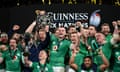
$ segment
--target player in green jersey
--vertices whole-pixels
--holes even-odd
[[[65,72],[65,63],[64,65],[65,57],[66,53],[67,53],[70,46],[70,41],[65,39],[66,31],[67,30],[63,27],[59,27],[58,30],[58,34],[57,38],[52,39],[52,41],[50,43],[50,61],[49,62],[53,67],[54,72]]]
[[[90,46],[91,46],[91,44],[95,39],[95,35],[97,31],[96,32],[96,27],[94,25],[90,25],[88,29],[89,29],[89,33],[88,40],[87,41]]]
[[[82,63],[82,62],[84,55],[80,53],[79,52],[80,48],[79,47],[79,34],[78,36],[77,32],[74,32],[70,34],[70,39],[72,43],[71,42],[69,54],[70,55],[70,59],[69,63],[70,67],[68,70],[68,72],[73,72],[77,71],[77,64],[79,67]],[[74,58],[74,63],[73,61]]]
[[[112,55],[113,59],[112,57],[113,61],[112,59],[112,65],[113,69],[112,67],[113,71],[114,72],[120,72],[120,67],[119,69],[120,65],[120,20],[118,20],[118,23],[114,23],[113,25],[115,29],[114,28],[113,39],[112,37],[111,42],[113,45],[113,57]]]
[[[112,51],[112,45],[110,41],[106,41],[104,34],[98,32],[98,33],[95,34],[96,41],[92,42],[92,46],[91,47],[93,51],[94,52],[95,52],[100,49],[102,49],[103,52],[108,61],[110,60]],[[99,55],[95,55],[94,57],[94,61],[98,66],[102,66],[103,62],[101,57]],[[103,67],[103,69],[104,69],[104,68]]]
[[[71,71],[69,72],[74,72],[78,71],[78,68],[83,62],[84,55],[80,53],[79,52],[79,48],[76,48],[72,49],[72,55],[71,55],[69,63],[71,68],[70,68],[68,72]]]
[[[0,45],[0,56],[2,56],[2,53],[5,53],[7,49],[8,49],[6,45]],[[0,72],[5,72],[5,63],[3,61],[0,65]]]
[[[21,72],[21,53],[17,48],[17,43],[15,39],[10,39],[9,45],[10,45],[9,49],[4,53],[2,55],[0,58],[0,62],[6,61],[5,62],[6,69],[5,67],[6,72]]]
[[[81,54],[82,53],[85,55],[89,55],[89,50],[90,50],[89,46],[90,46],[88,43],[89,30],[85,28],[83,30],[82,28],[80,39],[79,46]]]
[[[26,56],[24,58],[25,64],[29,66],[32,70],[32,72],[53,72],[52,65],[51,67],[48,63],[47,65],[47,60],[48,56],[46,51],[45,50],[41,50],[39,53],[39,62],[33,62],[27,59],[29,58]]]
[[[76,71],[71,71],[74,72],[100,72],[105,70],[109,65],[109,63],[102,51],[101,48],[99,52],[98,50],[98,55],[102,58],[103,64],[100,65],[102,66],[98,66],[95,62],[94,64],[93,57],[89,56],[86,56],[78,55],[79,51],[78,53],[77,50],[74,49],[70,60],[70,63],[71,67]],[[77,61],[78,59],[79,61],[80,62]]]
[[[112,37],[112,34],[110,32],[110,27],[108,23],[104,23],[103,25],[102,23],[101,30],[101,31],[105,36],[106,41],[110,41]]]

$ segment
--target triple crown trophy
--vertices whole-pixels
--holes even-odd
[[[50,20],[49,14],[48,16],[44,10],[36,10],[35,12],[37,16],[36,17],[36,22],[35,31],[40,31],[38,30],[44,28],[46,24],[50,24],[51,22],[51,18]],[[30,33],[25,33],[23,37],[24,40],[26,45],[24,51],[23,55],[25,56],[29,56],[30,54],[29,50],[31,47],[30,38],[31,40],[32,36]]]
[[[44,26],[49,24],[50,26],[51,22],[51,17],[47,14],[45,10],[36,10],[35,12],[37,16],[36,17],[36,25],[35,29],[38,31],[40,29],[46,27]]]

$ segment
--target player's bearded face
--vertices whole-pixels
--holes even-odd
[[[13,38],[18,39],[20,38],[20,34],[15,33],[13,36]]]
[[[102,27],[102,31],[106,36],[110,31],[110,30],[109,26],[104,26]]]
[[[95,28],[93,27],[89,27],[89,32],[90,36],[94,36],[96,32]]]
[[[89,30],[85,29],[84,29],[82,34],[83,34],[84,37],[88,37],[89,33]]]
[[[10,40],[10,44],[9,42],[11,48],[16,48],[17,44],[16,45],[16,40]]]
[[[44,40],[46,37],[46,33],[41,31],[40,33],[39,31],[39,36],[40,40]]]
[[[71,37],[70,38],[72,42],[73,43],[77,42],[78,39],[77,34],[71,34]]]
[[[95,36],[97,42],[100,43],[103,41],[104,41],[105,38],[104,35],[103,35],[99,33],[98,32]]]
[[[59,34],[58,34],[60,38],[65,37],[66,33],[66,32],[65,28],[59,28]]]

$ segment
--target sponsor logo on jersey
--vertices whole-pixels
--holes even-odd
[[[55,40],[54,42],[53,40],[53,44],[56,44]]]
[[[120,56],[118,56],[118,61],[120,61]]]
[[[119,55],[119,52],[115,52],[116,55]]]
[[[48,71],[48,68],[46,66],[45,71]]]
[[[53,45],[53,49],[55,52],[58,48],[58,46],[56,44],[54,47]]]
[[[38,70],[40,67],[41,66],[37,66]]]
[[[62,43],[61,41],[60,45],[64,44]]]

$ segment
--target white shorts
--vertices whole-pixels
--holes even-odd
[[[59,67],[53,66],[53,72],[65,72],[65,68],[63,67]]]
[[[4,69],[0,69],[0,72],[5,72],[5,70]]]
[[[77,72],[73,69],[72,69],[68,64],[66,67],[66,72]]]
[[[13,72],[11,71],[4,71],[7,72]]]
[[[22,72],[20,71],[7,71],[7,70],[4,72]]]
[[[68,72],[76,72],[74,69],[70,68],[69,68]]]

